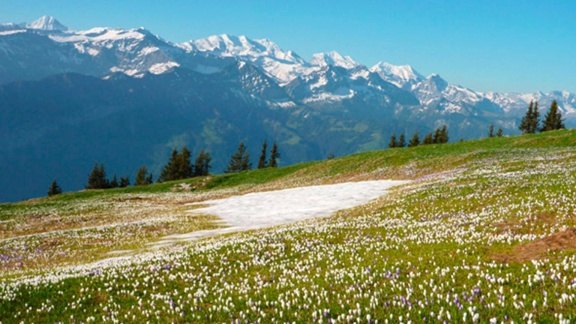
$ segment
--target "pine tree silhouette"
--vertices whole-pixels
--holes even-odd
[[[279,152],[279,150],[276,141],[274,141],[271,151],[270,156],[271,154],[269,165],[269,167],[276,168],[278,165],[278,160],[281,156]]]
[[[48,196],[52,196],[57,195],[62,193],[62,189],[61,188],[57,183],[55,179],[54,179],[48,191]]]

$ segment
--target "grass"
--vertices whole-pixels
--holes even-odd
[[[78,233],[81,227],[93,222],[131,224],[119,226],[118,237],[128,234],[130,227],[143,221],[166,221],[166,233],[191,229],[181,227],[186,203],[250,192],[313,184],[372,179],[411,179],[415,181],[369,204],[342,211],[333,216],[275,228],[208,239],[141,256],[125,263],[73,268],[52,267],[34,272],[4,270],[0,294],[0,312],[3,322],[115,322],[328,322],[441,322],[569,322],[575,320],[576,276],[576,257],[573,246],[556,238],[561,233],[570,233],[576,222],[576,132],[571,130],[532,135],[369,152],[331,160],[306,163],[284,168],[260,170],[183,181],[199,187],[194,192],[171,192],[180,182],[157,184],[147,187],[75,193],[14,204],[0,205],[2,226],[15,226],[0,232],[6,237],[19,230],[37,237],[46,214],[66,229]],[[99,254],[65,236],[62,241],[68,252],[97,259]],[[134,240],[140,242],[156,239],[146,234]],[[198,222],[197,226],[213,226],[210,219]],[[552,249],[533,249],[535,245],[547,247],[556,244]],[[139,227],[134,233],[147,232]]]

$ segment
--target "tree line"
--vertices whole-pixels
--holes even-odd
[[[532,134],[538,132],[538,131],[543,132],[554,130],[564,129],[565,127],[561,112],[559,111],[557,101],[553,100],[550,107],[541,124],[540,119],[540,114],[538,106],[538,101],[535,102],[531,101],[526,113],[520,123],[519,128],[522,134]]]
[[[101,162],[100,164],[96,162],[88,178],[88,183],[85,187],[85,189],[106,189],[113,188],[126,187],[130,185],[129,176],[124,177],[120,177],[119,181],[115,173],[112,179],[108,179],[104,166]]]
[[[228,166],[224,171],[224,173],[232,173],[239,172],[252,169],[252,164],[250,161],[250,157],[246,147],[244,143],[241,141],[236,151],[231,157]],[[270,159],[267,158],[267,143],[265,139],[262,144],[261,153],[258,160],[257,167],[258,169],[269,168],[276,168],[278,165],[278,160],[281,156],[276,141],[273,142],[273,145],[270,151]]]
[[[388,146],[390,148],[413,147],[421,145],[438,144],[443,144],[449,142],[449,136],[447,128],[448,126],[444,125],[440,128],[436,128],[436,130],[427,134],[421,142],[418,132],[415,132],[410,141],[407,143],[403,132],[397,139],[396,133],[393,133],[390,139]]]
[[[163,182],[184,179],[195,177],[208,175],[211,167],[210,163],[212,159],[210,153],[202,149],[196,158],[193,165],[191,161],[191,153],[185,145],[179,153],[175,147],[173,150],[170,158],[167,164],[163,168],[157,181],[158,182]]]
[[[191,159],[192,153],[185,145],[180,151],[176,148],[173,149],[169,160],[162,170],[157,180],[158,183],[209,175],[210,171],[212,158],[209,151],[202,149],[197,156],[193,164]],[[88,178],[85,189],[106,189],[127,187],[131,184],[129,176],[122,177],[118,178],[116,174],[109,180],[103,163],[96,162]],[[228,167],[223,171],[226,173],[238,172],[252,169],[252,164],[245,144],[241,141],[235,153],[231,155]],[[260,157],[257,165],[258,169],[277,167],[280,154],[276,141],[275,140],[270,151],[270,159],[267,158],[267,142],[264,140]],[[141,166],[137,172],[134,185],[139,186],[149,185],[153,183],[153,175],[145,166]],[[54,179],[48,191],[48,197],[62,193],[62,189]]]
[[[191,164],[191,152],[184,146],[180,152],[174,147],[169,162],[163,168],[156,182],[162,182],[209,175],[212,157],[208,151],[201,150],[195,160],[195,164]],[[556,100],[552,100],[550,108],[541,122],[538,102],[531,101],[526,113],[521,120],[519,127],[522,134],[530,134],[566,128]],[[421,142],[418,132],[415,132],[408,143],[403,132],[398,138],[395,133],[390,137],[389,148],[414,147],[421,145],[438,144],[448,143],[449,138],[447,126],[443,126],[427,134]],[[118,178],[116,174],[108,180],[103,163],[95,163],[93,169],[88,178],[88,183],[84,188],[91,189],[123,188],[131,185],[129,176]],[[244,143],[240,142],[235,153],[231,155],[228,166],[223,172],[228,173],[239,172],[252,169],[249,154]],[[269,154],[271,158],[267,159],[267,143],[264,139],[256,168],[277,167],[280,154],[275,140]],[[135,186],[153,184],[153,176],[145,166],[140,166],[135,179]],[[62,193],[62,189],[54,179],[48,191],[48,197]],[[488,137],[503,137],[502,127],[494,134],[494,124],[490,124]]]

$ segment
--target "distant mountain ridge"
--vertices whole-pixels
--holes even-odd
[[[80,189],[95,161],[104,162],[108,171],[122,176],[135,172],[140,165],[146,165],[157,175],[173,147],[186,145],[196,154],[201,148],[210,150],[214,158],[212,172],[221,173],[238,141],[244,141],[255,159],[263,139],[277,140],[282,154],[282,165],[369,150],[385,148],[392,133],[405,133],[408,138],[417,131],[423,136],[435,128],[447,123],[451,140],[484,137],[491,123],[504,129],[505,135],[518,133],[518,122],[531,100],[538,100],[543,111],[556,98],[569,128],[576,125],[576,94],[564,91],[528,94],[481,93],[448,82],[436,74],[425,77],[408,65],[396,66],[382,61],[370,68],[336,52],[315,54],[309,61],[267,39],[253,40],[244,36],[218,35],[179,44],[171,43],[143,28],[129,30],[99,27],[83,31],[72,31],[53,17],[43,17],[29,24],[0,23],[0,137],[6,142],[0,149],[0,202],[42,195],[55,176],[65,191]]]
[[[434,108],[444,99],[442,111],[456,113],[460,110],[452,106],[473,105],[485,101],[500,107],[505,113],[513,113],[526,106],[532,100],[539,100],[544,108],[554,99],[558,100],[560,109],[570,121],[576,112],[575,94],[564,91],[540,92],[530,94],[481,92],[450,84],[437,75],[425,77],[408,65],[396,66],[386,62],[380,62],[369,68],[347,56],[343,56],[336,52],[314,54],[309,63],[291,50],[285,51],[269,39],[253,40],[243,36],[217,35],[180,44],[174,44],[163,39],[142,28],[126,30],[98,27],[83,31],[72,31],[53,17],[45,16],[27,24],[4,23],[0,27],[0,48],[5,50],[0,56],[0,62],[4,71],[0,76],[0,83],[24,80],[36,80],[57,73],[75,72],[101,77],[112,72],[121,72],[138,78],[145,72],[156,74],[169,73],[172,68],[180,66],[207,74],[219,72],[233,60],[239,60],[255,65],[282,86],[296,79],[319,71],[328,66],[342,67],[347,70],[356,70],[350,78],[366,77],[370,72],[377,73],[383,80],[403,89],[414,93],[424,107]],[[26,49],[21,45],[30,45],[39,40],[40,46]],[[437,84],[446,84],[439,87],[430,85],[431,78]],[[48,57],[45,63],[41,58],[40,52]],[[47,65],[52,68],[36,68],[41,65]],[[331,100],[336,97],[327,96]],[[5,62],[16,63],[10,65]]]

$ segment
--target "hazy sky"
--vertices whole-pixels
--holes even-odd
[[[368,66],[384,60],[396,65],[410,64],[423,75],[438,73],[449,82],[471,88],[478,91],[523,92],[558,90],[576,91],[576,0],[558,0],[494,0],[474,1],[462,0],[412,1],[408,0],[386,1],[344,1],[328,0],[284,1],[270,0],[266,1],[168,0],[105,0],[97,1],[75,0],[0,0],[0,22],[30,22],[43,15],[52,15],[69,28],[79,30],[100,26],[123,28],[144,27],[166,39],[176,43],[217,34],[244,35],[254,39],[269,38],[285,50],[293,50],[308,61],[314,53],[334,50]]]

